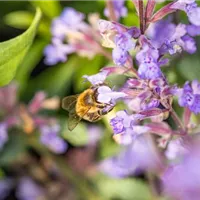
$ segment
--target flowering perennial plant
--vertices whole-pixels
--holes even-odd
[[[106,82],[106,78],[113,74],[118,74],[127,76],[127,82],[117,91],[112,91],[108,86],[102,86],[99,88],[97,100],[103,103],[107,103],[111,101],[116,102],[119,98],[125,102],[128,107],[124,110],[118,111],[115,117],[109,120],[112,128],[114,140],[122,146],[123,151],[119,154],[107,159],[100,163],[99,169],[112,177],[123,177],[131,175],[135,175],[142,172],[152,173],[154,177],[153,180],[159,178],[162,183],[162,189],[167,195],[177,199],[187,200],[188,199],[200,199],[199,187],[200,175],[196,167],[200,161],[198,145],[194,145],[196,136],[195,131],[196,126],[191,124],[191,118],[192,114],[196,115],[200,113],[200,84],[197,80],[187,81],[181,89],[176,85],[170,85],[162,69],[165,66],[169,63],[173,56],[180,54],[184,51],[190,54],[194,54],[197,50],[197,45],[194,37],[200,35],[200,8],[194,0],[179,0],[171,2],[166,2],[165,6],[155,12],[156,0],[148,0],[146,6],[142,0],[133,0],[140,24],[140,27],[128,27],[119,23],[119,19],[127,14],[127,9],[124,4],[124,1],[108,1],[104,14],[111,20],[98,19],[98,30],[91,27],[83,21],[84,15],[70,8],[66,8],[58,19],[54,21],[52,27],[52,35],[53,33],[52,45],[48,46],[45,51],[47,63],[52,64],[57,62],[66,60],[66,55],[72,52],[76,52],[83,55],[91,56],[91,50],[93,53],[103,53],[112,60],[115,66],[103,68],[98,74],[90,76],[84,76],[92,85]],[[189,20],[188,24],[173,22],[172,17],[166,17],[181,11],[185,12]],[[182,121],[173,108],[173,103],[178,97],[178,104],[184,109]],[[99,47],[100,40],[103,47],[112,48],[112,55]],[[72,22],[68,20],[68,15],[73,15],[76,23]],[[168,124],[169,118],[173,120],[175,127]],[[50,54],[55,51],[56,46],[58,54],[54,54],[55,58]],[[72,39],[70,32],[72,32],[78,37]],[[54,40],[58,40],[62,46],[58,47]],[[197,185],[194,184],[190,177],[194,178]],[[154,188],[159,195],[160,188]],[[61,43],[68,40],[68,44]],[[197,171],[192,171],[194,167]],[[193,156],[191,152],[195,152]]]

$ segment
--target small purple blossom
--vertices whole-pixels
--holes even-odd
[[[20,179],[19,184],[17,188],[16,194],[17,198],[19,198],[21,200],[35,200],[43,197],[44,194],[43,189],[30,178],[28,177],[24,177]]]
[[[120,17],[125,17],[127,14],[127,9],[124,5],[124,2],[126,1],[122,0],[113,0],[112,2],[113,4],[115,15],[118,21]],[[107,8],[105,8],[104,13],[105,16],[108,17],[110,16],[109,11]]]
[[[198,81],[197,80],[193,80],[191,84],[188,82],[186,82],[183,88],[176,91],[176,95],[178,96],[178,101],[180,106],[184,107],[188,107],[190,110],[196,114],[200,113],[200,85]]]
[[[1,151],[4,145],[8,140],[8,129],[7,131],[8,128],[6,123],[5,122],[1,122],[0,125],[0,149]]]
[[[67,149],[67,144],[62,138],[58,136],[58,131],[59,133],[60,129],[59,125],[49,126],[45,126],[45,125],[40,128],[41,134],[41,138],[40,136],[41,143],[45,145],[52,151],[58,154],[64,153]]]

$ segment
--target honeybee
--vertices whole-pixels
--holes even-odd
[[[114,107],[114,104],[110,103],[104,103],[98,102],[97,98],[98,94],[98,88],[103,84],[99,85],[93,86],[86,90],[80,94],[65,97],[62,101],[62,108],[68,111],[69,112],[68,125],[68,129],[71,131],[75,128],[82,119],[87,120],[85,121],[95,122],[99,120],[105,115],[111,111]]]

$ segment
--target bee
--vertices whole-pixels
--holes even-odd
[[[75,128],[82,119],[87,120],[85,121],[95,122],[99,120],[105,115],[111,111],[114,107],[114,104],[110,103],[104,103],[98,102],[97,98],[98,96],[98,88],[103,84],[99,85],[93,86],[88,89],[87,89],[80,94],[65,97],[62,101],[62,108],[68,111],[69,113],[68,125],[68,129],[71,131]]]

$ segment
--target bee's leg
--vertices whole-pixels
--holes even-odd
[[[114,107],[115,106],[106,106],[104,109],[100,110],[99,111],[100,116],[101,115],[105,115],[111,111]]]

